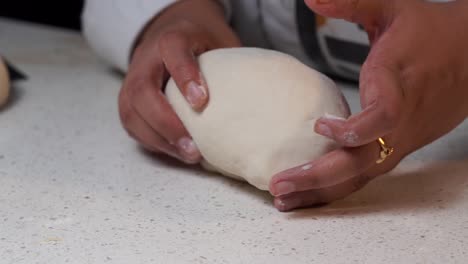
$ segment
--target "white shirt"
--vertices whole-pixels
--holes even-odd
[[[87,0],[82,17],[83,31],[90,45],[99,56],[109,64],[126,72],[134,42],[146,24],[162,10],[175,2],[175,0]],[[299,34],[296,16],[296,1],[292,0],[220,0],[224,6],[229,20],[245,46],[253,46],[273,49],[291,54],[310,66],[319,68],[316,62],[307,55]],[[333,57],[329,51],[326,42],[327,36],[333,36],[338,39],[350,41],[367,45],[367,35],[355,25],[342,20],[322,18],[322,24],[317,29],[317,33],[320,50],[330,69],[336,74],[355,79],[359,71],[360,64],[355,64]]]

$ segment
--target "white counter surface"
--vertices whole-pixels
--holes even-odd
[[[141,152],[120,126],[116,104],[121,78],[98,62],[77,33],[0,19],[0,51],[29,76],[29,80],[16,86],[14,99],[0,114],[0,263],[45,263],[331,263],[468,263],[468,121],[444,138],[409,157],[392,174],[381,178],[347,199],[326,207],[281,214],[272,207],[270,196],[244,184],[180,165],[176,162],[160,160]],[[342,87],[354,110],[358,107],[358,91],[352,87]]]

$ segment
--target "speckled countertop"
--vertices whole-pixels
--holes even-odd
[[[0,51],[27,73],[29,80],[16,86],[13,101],[0,114],[0,263],[48,263],[333,263],[468,263],[468,122],[444,138],[408,158],[390,175],[380,178],[361,191],[345,200],[323,208],[281,214],[272,207],[269,195],[246,185],[203,172],[194,168],[181,167],[178,163],[149,156],[140,151],[120,127],[116,101],[121,78],[96,61],[79,34],[51,28],[0,20]],[[342,87],[354,110],[358,107],[358,94],[354,87]]]

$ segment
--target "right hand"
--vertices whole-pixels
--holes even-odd
[[[147,27],[136,46],[128,71],[119,95],[119,110],[121,121],[128,134],[139,142],[143,147],[152,152],[165,153],[186,163],[198,163],[202,158],[200,153],[189,134],[165,97],[163,90],[167,79],[171,76],[190,105],[197,111],[201,111],[208,102],[208,90],[195,57],[206,51],[219,48],[240,46],[240,42],[225,20],[222,8],[215,0],[193,0],[191,1],[178,1],[153,20]]]

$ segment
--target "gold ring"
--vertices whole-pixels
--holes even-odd
[[[379,138],[378,141],[379,144],[381,148],[380,157],[376,162],[377,164],[381,164],[382,163],[390,156],[394,153],[394,148],[388,146],[384,140],[383,138]]]

